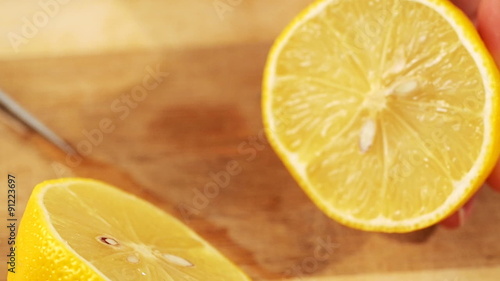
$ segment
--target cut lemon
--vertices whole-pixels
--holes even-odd
[[[35,188],[30,198],[24,215],[22,219],[16,243],[17,248],[15,273],[9,272],[8,280],[14,281],[19,280],[39,281],[56,280],[115,280],[119,281],[134,280],[190,280],[209,280],[246,281],[250,280],[234,265],[185,225],[152,205],[132,195],[123,192],[106,184],[92,180],[71,178],[44,182]]]
[[[314,3],[297,17],[277,39],[268,57],[263,84],[263,116],[267,135],[274,148],[299,184],[318,206],[331,217],[346,225],[365,230],[389,232],[406,232],[426,227],[440,221],[462,205],[482,184],[498,158],[499,150],[499,73],[492,59],[474,28],[467,18],[448,1],[430,0],[322,0]]]

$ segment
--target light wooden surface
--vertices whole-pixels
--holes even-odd
[[[279,30],[309,1],[220,1],[224,3],[238,3],[220,17],[213,5],[215,1],[122,1],[70,1],[59,10],[40,31],[15,51],[6,36],[0,36],[0,87],[87,156],[79,163],[0,113],[0,175],[3,179],[0,202],[6,202],[6,175],[13,172],[18,180],[18,218],[20,216],[32,187],[42,180],[63,176],[84,176],[104,180],[143,197],[183,220],[242,268],[255,280],[302,280],[315,281],[338,280],[438,280],[443,281],[498,280],[500,273],[500,195],[486,188],[479,193],[475,211],[465,227],[455,231],[433,228],[405,235],[367,233],[347,228],[329,219],[314,206],[292,179],[265,140],[261,139],[260,88],[262,71],[268,49]],[[22,17],[29,17],[41,9],[37,1],[18,2],[2,0],[0,4],[0,34],[22,30]],[[199,195],[208,186],[214,187],[213,175],[228,169],[233,172],[229,179],[204,201]],[[3,226],[0,235],[0,260],[5,259],[7,234]],[[161,72],[156,87],[150,73]],[[5,203],[1,203],[0,215],[6,216]],[[136,93],[141,87],[148,88],[141,96]],[[0,279],[5,277],[5,269],[2,265]],[[102,139],[95,136],[97,129],[102,133]],[[86,137],[94,132],[93,140]]]

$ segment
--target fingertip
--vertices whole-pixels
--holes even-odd
[[[467,218],[470,214],[473,206],[474,198],[471,198],[468,202],[454,213],[439,223],[444,227],[450,229],[455,229],[460,227],[463,226]]]
[[[450,229],[454,229],[458,228],[463,225],[465,219],[464,218],[464,212],[462,208],[460,208],[460,209],[450,216],[443,220],[440,224],[441,225],[446,228]]]
[[[498,191],[500,191],[500,163],[497,163],[493,170],[489,176],[487,180],[488,185],[494,189]]]

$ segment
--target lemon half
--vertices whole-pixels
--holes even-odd
[[[266,133],[273,147],[299,184],[316,204],[331,217],[348,226],[365,230],[389,232],[407,232],[426,227],[440,221],[462,205],[481,186],[499,156],[499,72],[471,22],[451,2],[436,0],[321,0],[314,3],[300,14],[277,39],[269,55],[264,75],[262,108]]]
[[[22,220],[16,242],[17,260],[15,273],[9,272],[8,281],[27,280],[31,281],[64,280],[110,280],[123,281],[149,280],[153,281],[164,280],[188,281],[203,280],[250,281],[246,275],[211,246],[181,222],[145,201],[106,184],[95,180],[71,178],[44,182],[34,188]]]

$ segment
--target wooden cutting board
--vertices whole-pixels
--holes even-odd
[[[260,85],[266,56],[273,39],[283,27],[308,1],[173,1],[150,1],[95,1],[59,3],[59,11],[49,18],[48,23],[16,51],[6,36],[0,42],[0,87],[78,149],[84,157],[78,158],[68,156],[5,115],[0,114],[0,169],[3,179],[0,200],[6,202],[6,173],[13,173],[18,180],[17,218],[21,216],[32,187],[42,180],[65,176],[81,176],[101,179],[143,197],[181,219],[247,272],[255,280],[301,280],[314,281],[337,280],[441,280],[453,281],[476,280],[498,280],[500,276],[500,195],[486,188],[479,193],[474,213],[462,229],[451,231],[436,227],[409,234],[384,234],[363,232],[347,228],[329,219],[311,203],[283,166],[263,136],[260,107]],[[13,5],[10,1],[0,1],[0,33],[7,34],[13,30],[22,35],[23,17],[30,18],[42,9],[36,0]],[[6,260],[8,234],[3,226],[0,235],[0,260]],[[2,218],[7,216],[4,202],[0,211]],[[7,270],[1,266],[0,281]]]

